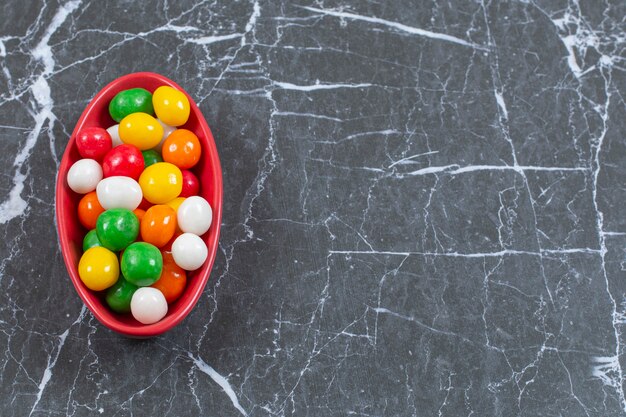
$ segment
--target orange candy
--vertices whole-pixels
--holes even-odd
[[[95,191],[93,191],[84,195],[80,201],[78,205],[78,214],[79,220],[82,225],[89,230],[96,228],[96,222],[98,217],[104,210],[104,209],[99,202]]]
[[[186,129],[177,129],[171,133],[163,143],[162,154],[163,160],[173,164],[182,169],[188,169],[196,165],[200,158],[201,154],[201,146],[197,136],[192,132]]]
[[[163,260],[163,267],[161,275],[158,281],[150,286],[161,291],[165,298],[168,304],[177,300],[183,292],[186,286],[186,272],[175,263],[171,252],[162,252]]]
[[[176,212],[171,207],[164,205],[154,205],[147,210],[144,215],[140,225],[140,232],[143,241],[154,245],[160,248],[168,243],[173,236],[176,230],[177,224]]]
[[[135,214],[141,224],[141,222],[146,212],[145,210],[138,208],[134,210],[133,211],[134,215]]]

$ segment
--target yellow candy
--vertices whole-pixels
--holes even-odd
[[[119,126],[119,135],[122,142],[128,144],[135,146],[141,150],[148,150],[158,145],[163,135],[163,127],[155,118],[145,113],[138,112],[130,114],[122,119]]]
[[[166,205],[172,208],[176,212],[177,212],[179,207],[185,199],[185,197],[178,197],[166,203]]]
[[[190,104],[185,94],[169,86],[161,86],[154,91],[152,99],[154,110],[158,118],[166,124],[170,126],[181,126],[187,122],[190,112]]]
[[[87,288],[96,291],[100,291],[109,288],[117,282],[119,275],[119,265],[117,257],[113,252],[103,247],[98,246],[88,249],[82,256],[79,262],[78,270],[80,278]]]
[[[160,162],[149,166],[144,170],[139,179],[139,184],[142,190],[145,199],[154,204],[164,204],[178,197],[182,190],[182,174],[179,168],[170,163],[164,162]]]

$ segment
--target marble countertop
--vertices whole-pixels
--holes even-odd
[[[0,7],[0,232],[0,416],[626,416],[625,380],[626,352],[626,138],[626,3],[615,0],[450,2],[394,1],[200,1],[5,1]],[[59,160],[80,113],[97,91],[114,78],[146,69],[172,78],[194,96],[211,126],[222,161],[225,199],[221,239],[214,270],[198,305],[182,324],[164,336],[145,341],[130,340],[105,329],[85,308],[72,287],[60,254],[54,220],[54,183]]]

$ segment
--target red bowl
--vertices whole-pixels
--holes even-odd
[[[209,278],[217,251],[222,212],[222,176],[219,158],[212,134],[206,121],[192,98],[178,85],[164,76],[148,72],[140,72],[126,75],[115,80],[102,89],[87,106],[77,123],[69,141],[62,159],[57,176],[56,195],[56,212],[58,233],[63,257],[72,282],[80,297],[96,318],[107,327],[126,336],[141,338],[151,337],[164,333],[182,321],[189,313],[197,302]],[[197,166],[192,169],[201,182],[200,195],[209,202],[213,210],[213,219],[211,228],[203,237],[208,249],[208,258],[201,269],[188,273],[187,287],[181,297],[174,303],[169,305],[168,314],[160,321],[150,325],[141,324],[129,314],[122,315],[112,312],[104,302],[103,294],[90,291],[81,281],[77,270],[82,251],[82,241],[87,230],[82,227],[77,216],[77,206],[82,196],[73,192],[67,184],[66,174],[73,163],[81,158],[76,147],[75,138],[78,131],[85,127],[98,126],[106,128],[115,124],[108,111],[109,102],[120,91],[137,87],[144,88],[151,92],[163,85],[171,86],[185,93],[189,100],[191,108],[189,119],[185,125],[180,127],[193,131],[198,137],[202,146],[202,156]]]

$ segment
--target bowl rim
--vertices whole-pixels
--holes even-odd
[[[214,139],[209,126],[199,108],[191,96],[175,82],[164,76],[153,72],[136,72],[119,77],[110,82],[95,95],[86,106],[76,124],[68,141],[57,171],[55,194],[55,207],[56,225],[61,251],[65,265],[76,292],[98,321],[110,329],[123,335],[136,338],[146,338],[159,335],[171,329],[180,323],[191,311],[198,301],[209,279],[217,253],[221,226],[223,197],[222,169]],[[207,244],[209,253],[206,261],[208,265],[204,272],[198,274],[195,278],[202,280],[185,304],[175,312],[157,323],[136,327],[109,318],[101,313],[102,306],[92,302],[92,292],[84,286],[70,257],[70,247],[71,243],[66,233],[68,220],[66,204],[59,204],[58,198],[64,188],[65,176],[60,174],[62,168],[69,164],[69,150],[74,144],[76,135],[90,115],[95,103],[101,101],[103,97],[123,83],[142,80],[148,78],[152,79],[183,92],[189,100],[191,112],[195,113],[198,120],[198,125],[207,142],[209,147],[206,153],[206,163],[210,164],[216,185],[217,204],[212,205],[213,213],[212,227],[218,228],[214,233],[209,233]]]

